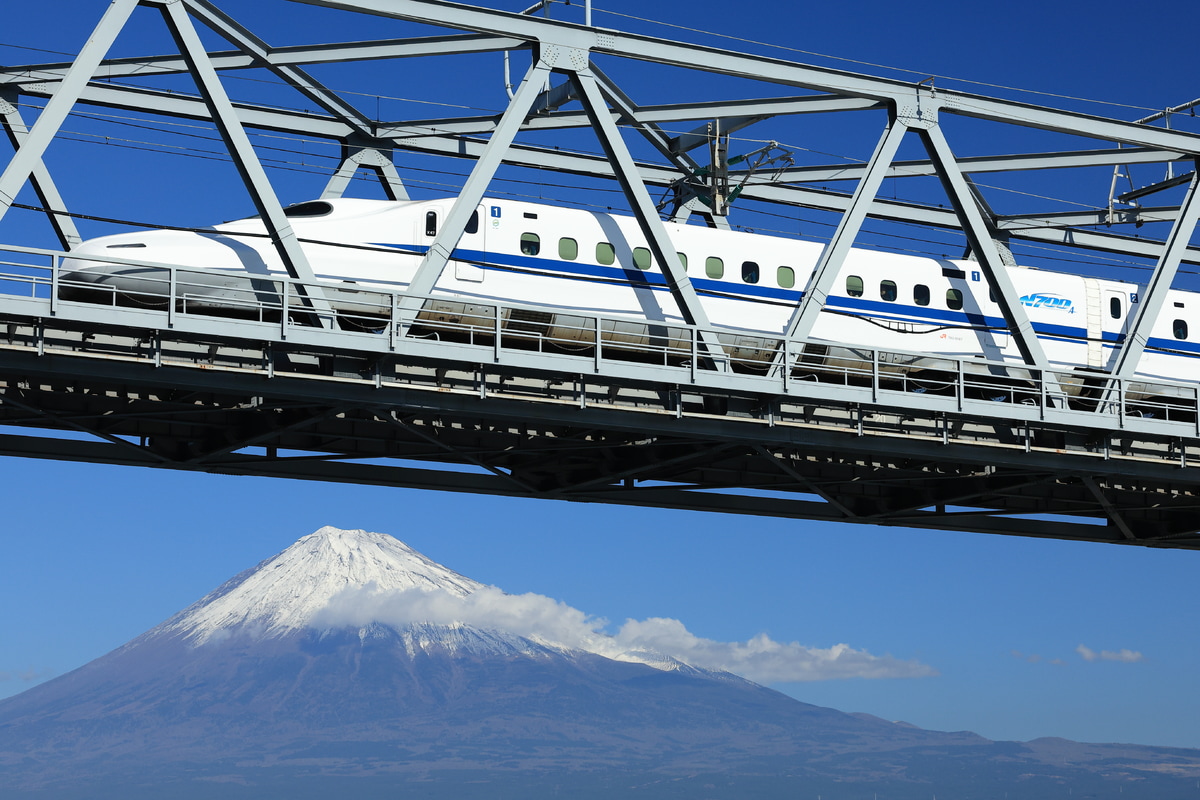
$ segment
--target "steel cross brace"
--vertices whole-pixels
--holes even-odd
[[[45,151],[128,19],[139,4],[139,0],[113,0],[63,79],[59,89],[45,106],[34,126],[0,176],[0,219],[7,213],[22,186],[38,167]]]
[[[1200,169],[1192,174],[1186,197],[1181,205],[1179,214],[1164,245],[1144,295],[1140,300],[1137,311],[1111,370],[1113,379],[1126,379],[1133,376],[1146,346],[1153,327],[1157,321],[1192,235],[1200,218]]]
[[[149,4],[158,4],[165,22],[181,53],[187,61],[213,120],[229,148],[230,153],[275,246],[289,274],[300,282],[296,287],[304,302],[313,312],[313,320],[322,327],[331,327],[335,325],[330,307],[316,281],[313,271],[289,222],[235,110],[227,95],[183,4],[177,0],[142,0]]]
[[[1032,326],[1022,306],[992,234],[992,226],[985,220],[972,189],[958,165],[938,124],[919,128],[920,135],[938,171],[939,177],[990,287],[995,291],[996,301],[1025,362],[1041,372],[1042,381],[1057,394],[1058,388],[1048,360]]]
[[[34,166],[30,179],[62,248],[67,251],[82,242],[82,238],[67,211],[66,205],[42,159],[39,158]],[[3,117],[2,123],[7,135],[15,149],[19,149],[28,137],[28,130],[19,109],[17,90],[0,90],[0,113]]]
[[[321,199],[340,198],[359,169],[368,169],[375,173],[387,197],[394,201],[410,199],[406,188],[390,157],[380,147],[369,144],[358,145],[351,139],[342,144],[342,161],[338,169],[330,179],[321,195]]]

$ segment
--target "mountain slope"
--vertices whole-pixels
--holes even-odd
[[[1152,787],[1156,798],[1194,797],[1194,774],[1200,773],[1200,752],[1062,742],[994,743],[970,733],[941,733],[808,705],[734,676],[697,669],[660,654],[644,654],[645,663],[618,660],[577,646],[456,621],[329,625],[327,609],[347,599],[390,599],[425,609],[430,598],[467,600],[495,590],[450,571],[387,536],[325,528],[233,579],[153,630],[86,666],[0,703],[0,783],[16,798],[343,796],[574,797],[775,797],[790,793],[882,790],[894,799],[981,785],[1010,787],[1024,797],[1059,796],[1064,785],[1097,796],[1133,800],[1132,790]]]

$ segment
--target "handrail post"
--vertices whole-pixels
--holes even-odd
[[[281,279],[282,287],[282,300],[281,319],[280,323],[281,329],[281,339],[286,339],[287,335],[287,329],[290,311],[290,305],[289,290],[290,280],[286,278]]]
[[[51,256],[51,276],[50,315],[54,317],[57,313],[58,307],[59,282],[61,263],[60,256],[56,254]]]
[[[167,311],[167,324],[168,328],[173,328],[175,323],[176,295],[178,289],[177,276],[177,269],[174,265],[168,268],[169,275],[168,284]]]

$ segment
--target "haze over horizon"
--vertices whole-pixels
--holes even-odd
[[[1197,624],[1187,613],[1194,603],[1197,553],[655,510],[596,507],[365,487],[0,459],[7,500],[0,587],[0,698],[85,664],[167,618],[243,568],[264,559],[322,524],[387,532],[477,580],[525,596],[585,630],[590,619],[608,619],[609,629],[753,664],[761,680],[806,702],[942,730],[971,730],[994,740],[1027,740],[1042,736],[1200,748],[1195,677],[1200,658]],[[1001,15],[943,0],[914,10],[876,1],[834,7],[748,6],[733,14],[723,4],[669,0],[649,9],[631,0],[595,1],[609,27],[637,26],[637,15],[851,59],[1039,91],[1118,104],[1090,109],[1128,119],[1196,97],[1194,56],[1167,34],[1197,18],[1194,5],[1169,2],[1135,12],[1116,2],[1014,9]],[[228,164],[139,153],[141,178],[113,144],[63,141],[52,146],[48,160],[74,209],[100,215],[117,206],[125,218],[152,218],[162,210],[173,224],[202,225],[238,216],[249,206]],[[106,4],[89,0],[62,0],[52,4],[18,4],[8,12],[0,55],[6,64],[54,60],[77,50]],[[219,4],[256,31],[289,43],[312,39],[309,7],[284,20],[242,1]],[[324,175],[280,170],[271,173],[286,201],[312,198],[322,189]],[[161,31],[146,23],[134,32],[151,43],[129,47],[137,52],[171,49]],[[0,225],[4,242],[28,234],[50,243],[44,230],[25,231],[11,214]],[[198,184],[206,172],[218,173],[228,193],[179,191]],[[430,75],[419,93],[443,101],[442,76]],[[417,188],[423,198],[449,190],[437,176]],[[395,96],[416,89],[379,79]],[[493,1],[486,5],[513,10],[526,5]],[[850,669],[824,669],[831,661],[852,664]]]

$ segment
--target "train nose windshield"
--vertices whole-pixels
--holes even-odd
[[[310,218],[328,215],[334,209],[331,203],[324,201],[308,201],[285,207],[282,211],[287,218]],[[261,219],[260,214],[228,221],[233,222],[256,220]]]

